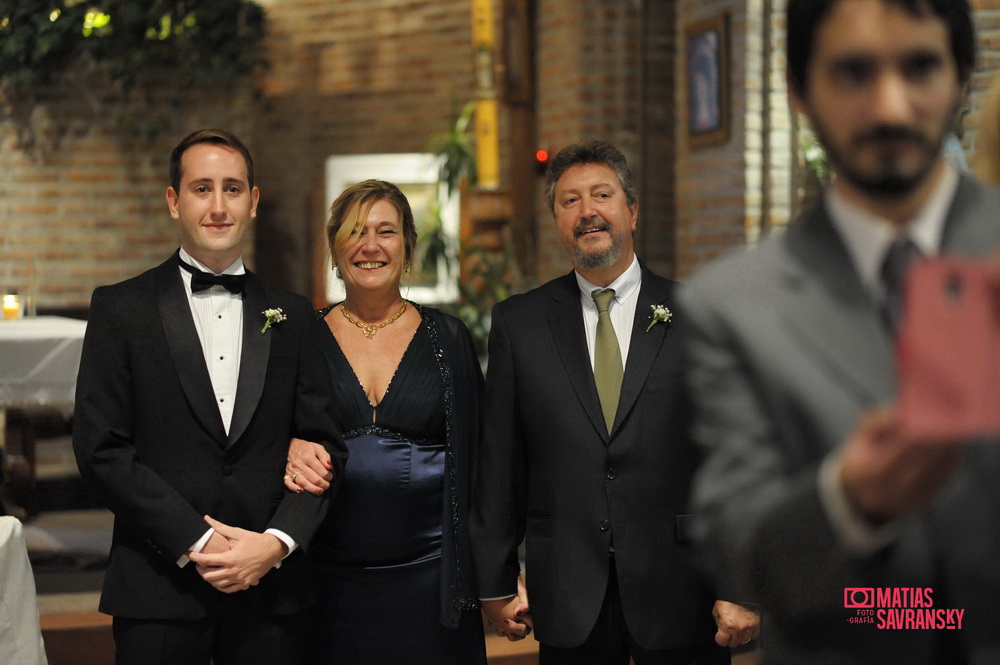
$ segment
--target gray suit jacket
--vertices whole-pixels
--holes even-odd
[[[871,557],[852,556],[837,541],[818,499],[817,474],[821,461],[846,438],[865,409],[893,401],[895,385],[891,339],[824,209],[818,206],[782,234],[771,237],[753,249],[716,262],[694,277],[681,293],[682,316],[688,323],[692,367],[689,376],[696,405],[695,437],[709,456],[695,480],[698,539],[742,597],[759,601],[765,610],[762,643],[766,663],[955,663],[934,658],[942,638],[960,638],[975,663],[1000,663],[1000,577],[995,560],[1000,553],[1000,447],[988,445],[970,446],[958,474],[927,514],[907,521],[895,543]],[[844,588],[909,587],[933,588],[934,608],[965,609],[962,631],[880,630],[876,624],[850,623],[858,609],[845,607]],[[1000,192],[963,177],[948,217],[942,246],[945,253],[983,255],[1000,243]]]

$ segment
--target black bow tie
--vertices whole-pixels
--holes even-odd
[[[236,294],[241,293],[244,289],[246,281],[246,274],[237,275],[225,274],[217,275],[199,270],[188,264],[178,257],[181,267],[191,273],[191,289],[192,293],[197,293],[210,287],[216,285],[222,286],[231,293]]]

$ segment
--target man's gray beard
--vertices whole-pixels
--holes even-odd
[[[624,236],[611,229],[612,244],[608,249],[597,253],[585,252],[577,245],[573,247],[572,254],[573,264],[579,268],[590,269],[598,269],[610,267],[616,263],[621,257],[624,246]]]

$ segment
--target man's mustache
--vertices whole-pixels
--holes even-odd
[[[598,230],[600,231],[611,232],[612,228],[610,224],[603,220],[594,218],[584,222],[579,222],[574,229],[574,235],[578,237],[586,231]]]
[[[907,127],[897,126],[880,125],[867,130],[863,132],[855,137],[855,144],[860,145],[868,143],[876,143],[884,141],[909,141],[923,146],[927,146],[927,141],[924,135],[918,131]]]

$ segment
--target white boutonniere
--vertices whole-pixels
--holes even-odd
[[[275,308],[273,309],[267,309],[262,312],[266,319],[266,322],[260,333],[264,334],[272,324],[276,324],[286,320],[287,316],[283,314],[282,308]]]
[[[645,332],[648,332],[656,324],[661,322],[665,323],[669,323],[672,317],[672,313],[666,306],[660,305],[652,305],[651,308],[652,312],[651,317],[651,322],[647,327]]]

